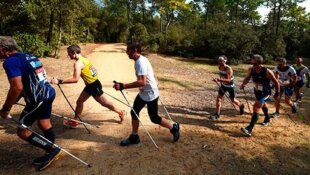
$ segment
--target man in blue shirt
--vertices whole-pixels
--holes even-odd
[[[54,131],[50,119],[52,106],[55,96],[55,90],[49,83],[47,80],[47,76],[42,64],[39,59],[31,55],[23,53],[17,51],[17,45],[14,39],[10,37],[0,37],[0,58],[5,59],[3,66],[7,75],[10,86],[5,102],[0,112],[0,116],[3,118],[9,118],[9,112],[20,96],[23,96],[26,103],[26,106],[19,118],[19,122],[27,126],[31,126],[36,120],[40,129],[42,130],[44,137],[54,143],[55,139]],[[49,166],[51,162],[58,159],[61,154],[61,150],[53,146],[53,144],[47,142],[38,135],[24,128],[19,127],[17,130],[17,136],[35,146],[45,150],[47,154],[41,157],[34,159],[33,164],[38,165],[37,171],[42,170]]]

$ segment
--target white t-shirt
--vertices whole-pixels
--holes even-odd
[[[286,84],[290,82],[291,78],[291,76],[296,75],[296,73],[295,69],[291,66],[286,66],[288,67],[284,70],[280,70],[277,65],[274,70],[274,73],[279,75],[279,82],[281,87],[284,84]]]
[[[151,64],[147,58],[141,55],[140,56],[135,62],[135,72],[137,77],[140,76],[145,75],[146,77],[146,85],[143,87],[138,88],[140,89],[140,90],[139,94],[142,99],[147,102],[155,100],[159,95],[158,87],[157,84]]]

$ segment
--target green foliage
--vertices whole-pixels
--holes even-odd
[[[213,58],[218,55],[223,54],[230,58],[235,58],[236,62],[246,55],[256,53],[264,55],[267,59],[272,60],[278,56],[284,56],[288,58],[293,58],[297,56],[310,57],[310,14],[305,12],[305,8],[300,7],[297,3],[305,0],[251,0],[245,1],[219,0],[136,0],[32,0],[8,0],[0,2],[0,35],[14,35],[15,33],[28,34],[33,37],[17,36],[21,38],[26,38],[31,41],[20,39],[21,45],[33,44],[32,50],[41,54],[41,50],[56,50],[62,45],[83,42],[126,42],[130,40],[137,40],[143,43],[150,51],[189,57],[209,57]],[[270,8],[271,10],[266,21],[262,21],[261,16],[257,13],[257,8],[262,5]],[[41,41],[37,44],[33,43],[34,39]]]
[[[130,39],[134,41],[139,41],[143,43],[148,43],[149,37],[149,35],[146,28],[143,24],[139,23],[136,23],[130,30]]]
[[[39,57],[40,57],[48,55],[49,51],[48,47],[46,47],[44,42],[42,40],[38,35],[33,35],[25,33],[20,33],[22,34],[17,34],[12,37],[16,40],[16,41],[19,47],[17,48],[22,52],[28,53]]]

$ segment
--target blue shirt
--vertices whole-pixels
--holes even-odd
[[[17,52],[6,59],[3,64],[3,68],[5,69],[8,79],[15,78],[13,77],[22,76],[23,90],[22,94],[25,99],[26,103],[33,104],[37,104],[43,101],[49,100],[51,98],[55,96],[55,91],[53,87],[49,84],[45,70],[42,63],[40,62],[38,58],[28,54]]]

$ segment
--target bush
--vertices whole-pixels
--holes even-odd
[[[20,33],[22,34],[17,34],[12,37],[16,40],[16,41],[18,45],[18,50],[22,52],[28,53],[38,57],[46,56],[49,55],[50,51],[41,38],[37,35],[30,34],[24,33]]]

